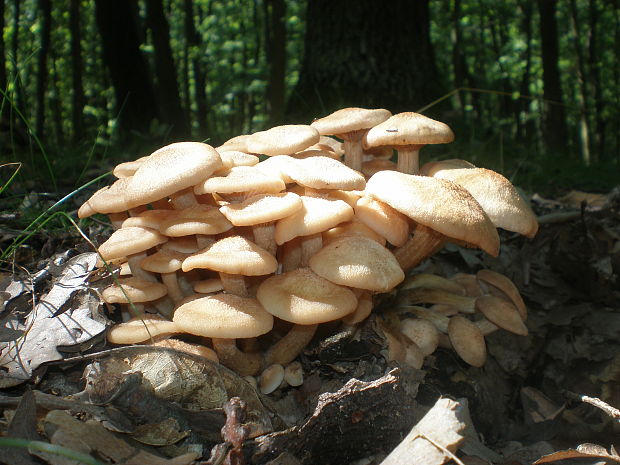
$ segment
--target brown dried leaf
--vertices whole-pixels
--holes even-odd
[[[580,445],[575,449],[570,449],[556,452],[542,457],[533,463],[535,465],[547,463],[551,463],[562,460],[581,458],[599,458],[612,461],[620,464],[620,457],[614,453],[612,456],[604,447],[595,444],[585,443]]]

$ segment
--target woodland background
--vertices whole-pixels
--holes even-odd
[[[175,140],[202,140],[216,146],[228,138],[285,123],[308,123],[343,106],[380,107],[393,111],[419,111],[451,124],[457,136],[457,143],[428,150],[426,157],[462,158],[501,172],[524,188],[549,193],[569,187],[602,191],[617,183],[620,148],[620,0],[392,0],[388,2],[331,0],[0,0],[0,162],[22,162],[20,175],[14,179],[13,189],[68,192],[118,162],[141,156]],[[1,176],[5,183],[15,170],[3,165]]]

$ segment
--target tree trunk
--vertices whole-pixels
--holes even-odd
[[[7,83],[6,54],[4,38],[5,20],[4,21],[5,9],[5,4],[4,0],[0,0],[0,5],[0,88],[3,92],[7,92]],[[0,96],[0,119],[1,121],[4,114],[5,116],[8,104],[1,94]]]
[[[588,50],[590,70],[590,81],[593,87],[595,131],[594,138],[594,145],[595,149],[594,158],[599,160],[605,155],[606,137],[606,131],[607,127],[606,120],[603,115],[604,109],[604,104],[603,89],[601,81],[601,58],[598,47],[599,44],[598,37],[600,13],[595,0],[590,0],[589,5],[590,20],[589,35],[589,50]]]
[[[202,49],[201,37],[196,31],[194,23],[194,11],[193,0],[184,0],[185,20],[185,33],[190,52],[190,56],[194,81],[194,101],[196,105],[196,117],[198,124],[201,139],[207,138],[210,134],[208,120],[206,85],[206,73],[201,58],[205,52]],[[197,17],[200,21],[202,15],[198,11]]]
[[[275,126],[283,123],[285,104],[285,84],[286,62],[286,6],[284,0],[268,0],[264,3],[266,12],[265,43],[267,60],[269,67],[269,76],[267,86],[267,103],[268,125]]]
[[[531,95],[529,90],[531,75],[532,53],[532,22],[533,4],[528,0],[524,0],[519,4],[522,18],[522,30],[525,37],[525,66],[519,88],[519,92],[521,96]],[[526,118],[529,112],[529,101],[522,98],[518,101],[519,113],[520,111],[519,125],[517,137],[530,147],[530,141],[534,140],[536,130],[532,123],[532,120]]]
[[[394,0],[386,4],[371,0],[356,1],[354,11],[350,2],[343,0],[313,0],[308,2],[306,20],[305,50],[298,83],[287,106],[287,121],[307,122],[343,107],[356,106],[370,108],[384,107],[394,112],[413,111],[431,102],[442,94],[429,34],[430,22],[428,0]]]
[[[36,93],[36,110],[35,129],[37,134],[40,139],[44,139],[45,123],[45,97],[48,80],[48,75],[47,62],[49,54],[51,38],[51,0],[38,0],[38,11],[41,23],[39,48],[37,62]]]
[[[585,61],[581,45],[582,37],[579,28],[579,21],[576,4],[575,0],[570,0],[571,20],[571,27],[577,60],[577,67],[576,71],[579,87],[577,94],[577,98],[580,109],[580,129],[579,134],[580,138],[581,158],[585,165],[589,166],[592,162],[590,150],[589,135],[589,124],[588,120],[589,108],[587,92],[588,84],[585,69]]]
[[[162,121],[171,125],[170,135],[176,139],[188,137],[190,132],[187,117],[182,107],[174,62],[170,45],[170,39],[169,26],[163,8],[162,0],[146,0],[146,11],[147,23],[150,30],[154,48],[154,58],[156,77],[157,97]]]
[[[568,135],[558,63],[559,59],[559,51],[556,16],[556,8],[557,0],[539,0],[538,4],[540,16],[540,28],[542,55],[544,96],[543,133],[543,139],[547,151],[558,155],[562,152],[566,151]]]
[[[82,57],[81,39],[80,0],[70,0],[69,20],[70,34],[72,82],[72,117],[73,139],[74,142],[80,141],[84,135],[83,113],[85,102],[82,75],[83,64]]]
[[[152,87],[152,81],[145,61],[140,51],[139,32],[132,12],[135,5],[135,0],[95,0],[97,25],[102,39],[103,61],[109,72],[115,92],[116,106],[116,115],[118,119],[118,129],[121,140],[125,139],[134,131],[148,133],[152,121],[157,118],[157,109],[155,97]]]

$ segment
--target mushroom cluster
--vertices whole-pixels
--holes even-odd
[[[450,142],[454,136],[447,125],[415,113],[392,114],[384,109],[345,108],[307,125],[285,125],[231,139],[217,148],[198,142],[173,143],[137,160],[118,165],[112,173],[118,178],[113,184],[94,193],[77,212],[80,219],[96,213],[107,214],[116,231],[98,248],[102,260],[118,264],[122,272],[118,282],[103,292],[104,301],[137,308],[141,326],[132,321],[115,326],[109,336],[114,343],[137,343],[186,332],[203,338],[213,350],[209,355],[242,375],[255,375],[273,365],[288,366],[312,338],[319,324],[339,320],[350,326],[362,322],[373,308],[373,295],[391,291],[405,279],[405,273],[450,242],[477,248],[496,256],[500,248],[497,226],[532,237],[538,229],[535,216],[506,177],[459,160],[429,163],[418,170],[419,150],[425,144]],[[279,374],[289,372],[276,367],[268,370]],[[394,150],[398,152],[397,164],[390,161]]]

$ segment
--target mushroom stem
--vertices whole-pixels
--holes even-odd
[[[266,250],[271,254],[275,256],[277,251],[277,245],[275,241],[275,222],[268,222],[260,224],[254,225],[253,224],[252,229],[254,238],[254,242],[260,247]]]
[[[404,271],[406,271],[416,266],[424,260],[440,250],[446,242],[446,236],[432,229],[421,224],[417,224],[415,228],[413,236],[409,238],[404,245],[393,250],[396,259]]]
[[[397,161],[397,171],[408,174],[419,174],[419,152],[423,145],[410,145],[408,146],[397,147],[398,156]]]
[[[295,324],[284,337],[267,350],[264,356],[263,361],[264,366],[269,366],[273,364],[278,364],[285,365],[293,361],[312,339],[318,326],[317,324],[311,325],[305,325]]]
[[[236,295],[245,297],[249,296],[249,291],[248,291],[245,279],[243,275],[231,274],[220,272],[219,275],[225,292]]]
[[[317,233],[312,235],[301,237],[301,267],[307,267],[309,263],[310,258],[316,253],[323,248],[323,242],[321,233]]]
[[[130,216],[125,212],[120,212],[116,213],[111,213],[107,214],[107,216],[111,224],[115,230],[120,229],[122,226],[123,221],[127,219]]]
[[[162,282],[166,287],[168,291],[168,296],[176,303],[184,298],[184,294],[179,285],[177,278],[176,272],[169,273],[161,273]]]
[[[127,262],[133,276],[150,282],[158,282],[158,281],[154,274],[142,269],[139,264],[147,256],[146,251],[140,253],[131,255],[127,257]]]
[[[354,131],[341,135],[344,141],[344,153],[345,151],[344,159],[345,165],[357,171],[362,172],[363,153],[362,138],[368,131],[368,129],[362,129],[364,130]]]
[[[407,291],[402,298],[402,299],[410,305],[414,305],[422,303],[433,304],[446,304],[458,308],[459,311],[463,313],[474,313],[476,309],[476,298],[454,294],[440,289],[423,288]]]
[[[241,376],[256,375],[260,369],[261,365],[261,360],[260,353],[244,353],[237,347],[235,339],[230,339],[212,338],[213,347],[219,359],[221,364],[233,370]]]

